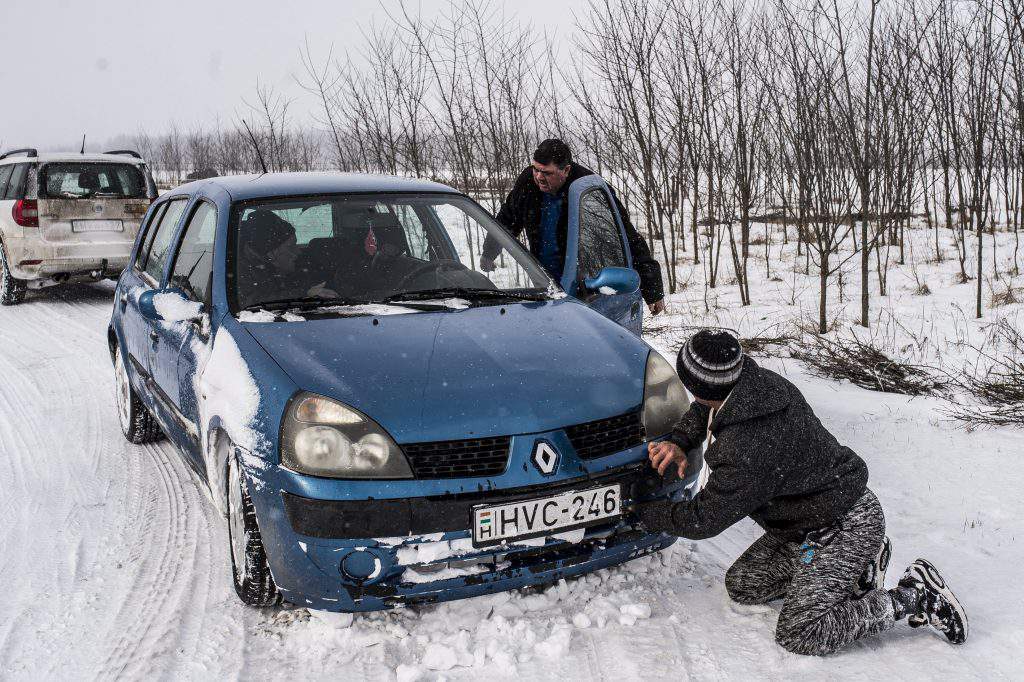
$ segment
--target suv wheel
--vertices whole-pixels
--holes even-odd
[[[157,441],[163,438],[162,430],[156,420],[139,398],[132,387],[124,364],[120,346],[115,351],[115,380],[116,400],[120,424],[125,438],[130,442],[136,444],[143,444]]]
[[[238,461],[232,454],[228,457],[227,494],[228,530],[234,588],[240,599],[249,606],[266,607],[277,605],[282,600],[270,570],[260,532],[253,503],[245,487]]]
[[[22,302],[25,298],[27,290],[27,281],[15,278],[10,271],[5,251],[2,244],[0,244],[0,305],[8,306],[17,304]]]

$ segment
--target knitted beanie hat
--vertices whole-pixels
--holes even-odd
[[[290,223],[269,210],[263,209],[258,209],[245,218],[242,226],[248,245],[260,255],[265,256],[283,244],[290,238],[296,237],[296,231]]]
[[[739,379],[743,363],[743,353],[738,339],[728,332],[717,330],[703,329],[692,336],[680,350],[677,359],[677,372],[685,387],[696,397],[708,400],[720,401],[726,398]]]

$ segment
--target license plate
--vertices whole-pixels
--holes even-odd
[[[123,221],[119,220],[72,220],[72,232],[123,232]]]
[[[593,525],[621,514],[621,484],[568,492],[549,497],[522,501],[500,505],[481,506],[473,508],[473,546],[478,547],[540,537]]]

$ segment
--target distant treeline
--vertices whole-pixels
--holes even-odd
[[[620,192],[666,268],[668,289],[677,287],[675,264],[686,257],[703,264],[713,287],[722,254],[730,261],[744,302],[752,300],[747,275],[754,223],[789,226],[819,277],[822,332],[830,280],[844,262],[857,257],[862,274],[861,323],[867,325],[872,287],[884,296],[891,248],[902,258],[903,231],[915,214],[924,215],[937,232],[942,228],[953,233],[962,279],[977,279],[977,314],[981,316],[985,234],[998,224],[1017,233],[1024,217],[1024,0],[819,1],[665,0],[593,0],[570,36],[550,36],[503,13],[501,2],[456,0],[437,18],[416,14],[411,3],[399,3],[352,53],[315,55],[310,45],[299,46],[305,68],[297,84],[319,103],[314,120],[295,120],[288,94],[260,86],[231,125],[137,135],[130,138],[164,179],[175,184],[194,172],[331,169],[430,177],[495,203],[506,193],[540,139],[557,136],[572,142],[580,160],[605,175]]]

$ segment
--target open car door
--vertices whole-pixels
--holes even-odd
[[[561,284],[565,291],[639,336],[642,328],[643,302],[639,289],[640,276],[632,267],[632,262],[624,227],[609,187],[596,173],[574,181],[569,187],[566,253]]]

